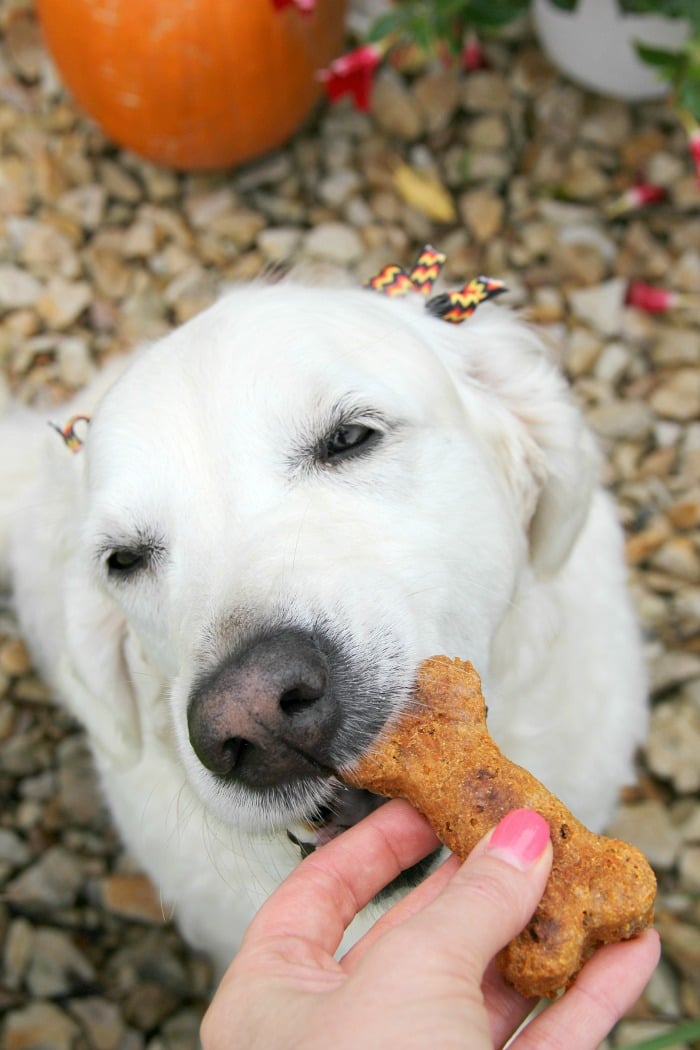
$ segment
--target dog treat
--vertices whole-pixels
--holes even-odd
[[[479,676],[470,663],[437,655],[420,665],[413,704],[365,756],[342,774],[345,782],[385,796],[405,798],[426,817],[443,843],[463,860],[486,833],[509,811],[523,807],[535,810],[550,823],[554,864],[543,898],[527,927],[497,956],[496,963],[504,978],[525,997],[553,996],[571,983],[585,961],[600,945],[633,937],[652,922],[656,884],[654,875],[643,854],[624,842],[592,833],[528,771],[506,759],[488,734]]]

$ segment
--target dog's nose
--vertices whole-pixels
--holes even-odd
[[[301,631],[287,630],[256,641],[194,690],[187,710],[190,742],[201,763],[218,776],[256,788],[265,788],[325,772],[324,761],[339,720],[339,712],[332,696],[328,659],[311,636]]]

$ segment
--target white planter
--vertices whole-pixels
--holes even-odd
[[[549,0],[533,0],[534,25],[544,51],[555,65],[574,81],[599,93],[628,100],[638,100],[662,97],[670,89],[652,67],[641,60],[636,52],[635,42],[673,50],[680,48],[691,31],[686,21],[655,15],[621,14],[616,0],[579,0],[573,12],[562,10]]]

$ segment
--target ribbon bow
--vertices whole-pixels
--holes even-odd
[[[367,287],[393,298],[402,296],[413,291],[418,291],[428,297],[447,257],[428,244],[421,251],[412,269],[406,271],[396,264],[388,264],[376,275],[367,281]],[[460,290],[443,293],[428,299],[425,305],[429,313],[451,323],[461,323],[473,314],[478,305],[507,291],[504,282],[485,277],[478,277],[471,280]]]
[[[66,447],[73,453],[80,451],[84,443],[84,438],[79,437],[75,429],[76,425],[80,422],[90,423],[90,417],[83,414],[76,414],[70,418],[63,427],[53,422],[49,424],[62,438]]]

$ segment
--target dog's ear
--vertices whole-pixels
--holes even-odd
[[[137,762],[141,754],[142,732],[140,713],[149,700],[144,694],[154,689],[156,679],[144,660],[140,645],[118,609],[79,572],[68,578],[65,594],[66,624],[66,645],[57,672],[57,683],[68,707],[87,730],[97,752],[121,769],[126,769]]]
[[[501,307],[485,307],[463,326],[458,354],[458,384],[468,414],[501,469],[521,511],[523,524],[528,534],[531,562],[538,575],[551,575],[563,564],[586,520],[599,475],[599,459],[595,442],[572,400],[564,378],[548,356],[546,348],[536,333]],[[456,344],[452,338],[452,360],[454,368]]]

